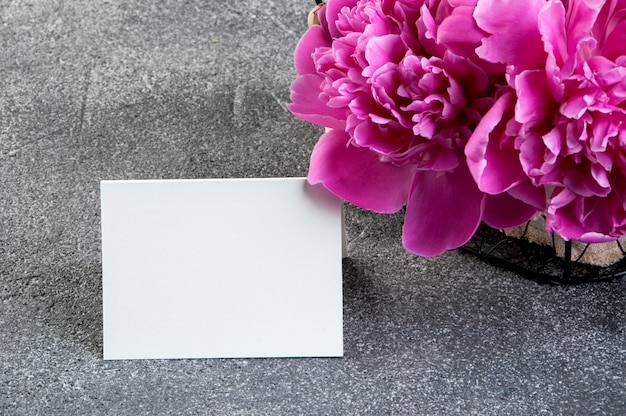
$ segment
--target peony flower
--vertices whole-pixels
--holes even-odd
[[[507,64],[508,87],[501,89],[497,102],[480,122],[466,148],[469,168],[482,191],[496,194],[516,188],[517,197],[530,201],[547,196],[546,223],[549,232],[555,232],[566,238],[590,243],[612,241],[626,234],[626,0],[572,0],[563,2],[555,0],[518,0],[511,2],[492,0],[478,0],[475,10],[476,23],[488,34],[477,51],[479,56],[492,62]]]
[[[492,105],[504,67],[478,58],[476,50],[485,34],[476,25],[472,16],[477,0],[331,0],[316,13],[320,24],[310,27],[299,42],[295,52],[295,65],[299,75],[292,85],[290,110],[300,118],[327,128],[312,152],[308,180],[312,183],[320,183],[342,198],[360,207],[382,213],[396,212],[406,205],[403,239],[404,246],[414,253],[430,256],[464,244],[474,233],[482,220],[498,228],[515,226],[528,220],[536,211],[536,207],[519,199],[511,192],[493,196],[479,190],[465,162],[464,148],[474,129]]]

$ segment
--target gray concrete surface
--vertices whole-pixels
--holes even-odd
[[[345,357],[341,359],[299,359],[102,361],[100,230],[98,186],[101,179],[129,179],[306,176],[309,153],[321,130],[296,119],[284,109],[293,77],[292,51],[303,30],[312,1],[88,0],[2,0],[0,10],[0,415],[155,415],[160,414],[271,415],[380,414],[485,415],[617,415],[626,414],[626,281],[571,287],[542,286],[456,251],[434,258],[417,258],[400,248],[401,215],[382,216],[347,207],[347,225],[350,258],[344,262]]]

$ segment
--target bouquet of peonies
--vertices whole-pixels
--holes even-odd
[[[295,49],[295,66],[299,75],[292,85],[290,110],[300,118],[327,128],[312,152],[308,178],[311,183],[321,183],[338,196],[362,208],[383,213],[395,212],[406,206],[402,241],[408,250],[428,257],[463,245],[473,236],[481,222],[498,229],[519,226],[539,212],[545,213],[547,231],[572,240],[594,243],[615,240],[626,235],[626,0],[331,0],[315,9],[313,22]]]

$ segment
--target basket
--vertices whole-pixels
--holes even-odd
[[[539,215],[520,227],[504,230],[497,230],[482,224],[472,239],[460,248],[463,251],[471,253],[495,265],[514,271],[540,283],[555,284],[580,284],[614,280],[626,275],[626,238],[608,243],[592,244],[563,240],[559,235],[549,234],[545,231],[545,219]]]

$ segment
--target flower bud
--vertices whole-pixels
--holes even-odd
[[[327,2],[318,2],[318,4],[309,12],[308,17],[308,26],[310,27],[314,25],[319,25],[320,23],[318,16],[318,13],[326,3]]]

